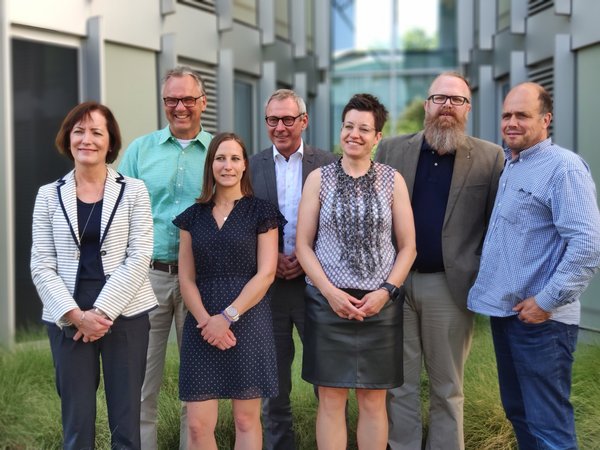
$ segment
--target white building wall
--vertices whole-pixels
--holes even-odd
[[[250,149],[257,151],[264,140],[263,103],[272,90],[282,86],[301,89],[307,96],[307,101],[322,108],[329,107],[316,97],[326,93],[329,53],[329,22],[319,19],[328,9],[328,2],[305,0],[294,6],[294,0],[265,0],[244,2],[226,0],[204,1],[193,0],[1,0],[0,5],[0,202],[0,317],[0,344],[12,346],[19,302],[37,302],[35,307],[42,311],[38,299],[16,299],[15,272],[24,273],[30,269],[21,262],[29,256],[15,253],[13,243],[15,238],[14,199],[20,197],[13,180],[24,175],[13,171],[12,70],[11,44],[14,38],[77,50],[79,62],[78,85],[79,101],[94,99],[104,102],[113,110],[122,129],[124,149],[136,137],[165,125],[159,91],[163,72],[176,64],[188,64],[210,79],[209,103],[212,109],[205,116],[211,132],[219,130],[222,125],[234,130],[236,100],[233,94],[236,77],[249,83],[257,91],[251,96],[256,114],[253,142],[247,143]],[[327,121],[311,121],[311,132],[318,142],[329,142]],[[275,12],[279,1],[287,1],[287,10],[294,11],[285,25]],[[313,35],[318,41],[307,43],[306,27],[316,22],[319,27]],[[285,40],[273,32],[278,26],[294,30]],[[18,207],[32,209],[33,200],[29,198]],[[49,141],[42,151],[51,152],[54,143]],[[33,101],[48,101],[31,95]],[[194,6],[209,3],[208,9]],[[317,16],[308,18],[305,13]]]

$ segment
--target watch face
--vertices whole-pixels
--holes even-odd
[[[397,294],[399,289],[395,286],[390,283],[384,282],[381,287],[382,288],[388,291],[389,294],[392,299],[394,299],[395,298]]]
[[[234,321],[236,321],[239,317],[239,315],[237,309],[233,306],[228,306],[225,310],[225,311],[230,318]]]

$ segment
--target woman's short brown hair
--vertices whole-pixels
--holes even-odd
[[[106,162],[111,163],[116,160],[122,145],[121,135],[119,126],[114,116],[108,107],[97,102],[92,101],[88,101],[79,104],[69,111],[62,123],[55,140],[55,146],[61,154],[73,161],[74,159],[70,147],[70,134],[75,125],[85,119],[89,119],[92,112],[97,111],[101,113],[106,119],[106,124],[109,135],[109,151],[106,157]]]
[[[246,168],[241,179],[241,192],[243,196],[249,196],[253,195],[253,191],[250,178],[249,161],[245,144],[237,134],[230,132],[223,132],[214,136],[210,143],[204,167],[203,183],[201,196],[196,201],[200,203],[208,203],[212,201],[216,184],[212,167],[216,153],[220,145],[226,141],[232,140],[239,144],[242,150],[244,162]]]
[[[362,93],[353,95],[344,108],[342,114],[342,122],[344,122],[346,114],[351,110],[355,110],[359,111],[372,113],[376,132],[381,132],[388,117],[388,112],[384,105],[380,102],[378,98],[368,93]]]

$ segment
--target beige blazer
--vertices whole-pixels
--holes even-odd
[[[457,148],[451,184],[442,233],[442,248],[445,271],[448,283],[453,299],[459,307],[466,309],[467,295],[477,275],[483,242],[496,195],[499,177],[504,165],[504,155],[500,146],[486,141],[468,136],[463,146]],[[405,179],[411,199],[417,166],[423,140],[423,131],[418,133],[383,139],[378,146],[375,160],[389,165],[398,170]]]

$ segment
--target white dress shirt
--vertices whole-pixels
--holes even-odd
[[[278,204],[280,211],[284,216],[287,222],[284,228],[284,254],[289,255],[295,252],[296,231],[298,208],[302,191],[302,176],[303,142],[302,140],[300,146],[297,151],[292,154],[288,160],[273,146],[273,157],[275,166],[277,189]]]

